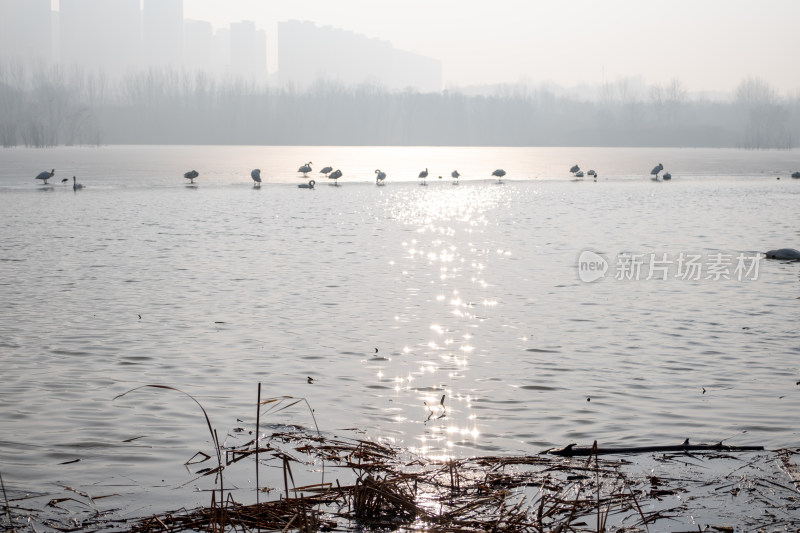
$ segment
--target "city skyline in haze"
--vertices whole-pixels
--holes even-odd
[[[476,85],[523,84],[536,85],[553,83],[563,87],[595,87],[627,78],[637,80],[642,85],[664,85],[678,79],[690,93],[732,93],[744,79],[757,78],[766,81],[783,96],[794,97],[800,89],[800,71],[794,65],[796,21],[800,19],[800,3],[793,0],[771,0],[761,3],[744,0],[673,1],[668,3],[645,3],[626,0],[551,2],[501,0],[491,3],[475,0],[397,1],[368,2],[357,0],[340,0],[334,3],[318,0],[285,1],[231,0],[223,4],[213,0],[183,0],[183,17],[188,21],[203,21],[215,31],[228,31],[230,24],[251,21],[257,31],[265,31],[267,73],[278,73],[278,23],[291,20],[310,21],[320,27],[330,27],[389,42],[393,47],[442,62],[442,88],[454,89]],[[60,9],[60,0],[49,0],[54,10]]]
[[[368,84],[390,90],[404,90],[408,88],[425,92],[436,92],[442,89],[441,65],[439,61],[393,47],[389,41],[365,36],[345,29],[318,26],[312,22],[291,20],[280,22],[272,34],[277,43],[270,48],[278,55],[280,69],[267,73],[267,33],[250,20],[232,21],[216,28],[208,21],[184,18],[184,0],[58,0],[4,0],[0,5],[0,67],[39,69],[54,64],[69,69],[77,67],[87,72],[117,78],[156,68],[211,77],[220,82],[236,80],[251,83],[290,86],[303,90],[320,81],[342,85]]]
[[[269,72],[277,70],[274,44],[276,24],[285,20],[309,20],[321,26],[331,26],[390,41],[393,46],[442,61],[444,88],[509,83],[554,83],[566,87],[587,84],[597,85],[629,77],[642,77],[644,84],[665,84],[676,78],[692,92],[732,92],[744,78],[762,78],[786,96],[800,91],[800,69],[796,68],[795,52],[800,5],[796,0],[769,0],[761,3],[748,0],[674,0],[670,2],[642,2],[630,0],[573,0],[565,2],[518,0],[498,0],[491,3],[479,0],[415,0],[370,2],[359,0],[304,0],[294,1],[232,0],[223,4],[213,0],[184,0],[184,17],[209,21],[218,28],[232,21],[246,19],[267,30]]]

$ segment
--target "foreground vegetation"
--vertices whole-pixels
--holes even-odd
[[[800,527],[800,474],[795,461],[798,450],[760,452],[716,444],[711,451],[696,451],[703,446],[668,446],[685,450],[634,455],[618,453],[614,460],[602,459],[597,444],[585,450],[586,457],[575,458],[573,446],[532,456],[500,456],[457,459],[424,457],[383,442],[323,435],[320,429],[264,424],[266,417],[300,405],[313,412],[304,400],[290,397],[260,398],[260,384],[255,425],[233,429],[222,444],[204,408],[194,397],[166,385],[146,385],[119,396],[150,388],[173,391],[189,397],[202,411],[214,446],[210,453],[199,451],[185,463],[197,477],[213,481],[206,493],[211,501],[205,506],[128,519],[122,510],[101,508],[104,497],[65,487],[66,497],[40,496],[49,500],[43,508],[35,506],[30,495],[8,497],[3,487],[6,519],[2,531],[119,531],[141,533],[201,531],[359,531],[508,532],[695,531],[774,530]],[[245,502],[235,500],[226,482],[232,468],[255,469],[255,488]],[[271,471],[271,476],[260,477],[262,469]]]

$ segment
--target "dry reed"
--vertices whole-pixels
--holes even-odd
[[[692,488],[691,480],[658,478],[654,475],[632,475],[628,461],[600,459],[602,452],[595,441],[586,459],[545,454],[533,456],[498,456],[435,460],[380,442],[323,435],[313,420],[314,430],[295,428],[262,435],[264,417],[303,403],[313,419],[313,412],[305,399],[285,396],[262,399],[259,385],[254,437],[239,445],[221,444],[205,408],[192,396],[171,386],[147,385],[122,393],[117,398],[146,387],[176,391],[192,399],[202,410],[215,449],[211,455],[199,451],[186,464],[196,464],[216,456],[217,466],[196,472],[205,476],[214,476],[215,486],[208,506],[130,520],[111,520],[104,514],[57,527],[50,523],[51,529],[151,533],[262,531],[395,531],[528,533],[563,532],[648,531],[662,520],[673,520],[687,510],[686,501],[678,496]],[[224,468],[244,460],[252,460],[256,470],[256,492],[253,504],[238,503],[223,483]],[[770,511],[782,509],[788,513],[800,510],[795,487],[767,479],[763,490],[783,492]],[[261,501],[262,485],[258,470],[267,464],[281,472],[271,480],[282,482],[282,490],[270,490],[267,501]],[[755,490],[752,485],[727,479],[742,468],[757,469],[756,458],[730,473],[719,490],[731,488],[734,496],[741,490]],[[2,531],[17,531],[12,514],[19,514],[2,489],[9,523]],[[676,451],[651,459],[662,463],[696,457]],[[778,455],[793,478],[798,468],[790,469],[792,452],[787,450]],[[325,482],[325,465],[341,473],[334,483]],[[297,486],[296,477],[320,476],[320,481]],[[800,520],[791,514],[781,522],[785,527],[800,526]],[[761,524],[757,519],[742,519],[750,530]],[[82,501],[72,497],[50,500],[54,507],[68,500]],[[95,498],[74,490],[93,507]],[[731,458],[715,452],[722,461]],[[710,484],[697,482],[694,488]]]

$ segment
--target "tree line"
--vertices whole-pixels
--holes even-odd
[[[377,83],[348,85],[322,80],[305,89],[259,85],[243,79],[219,79],[204,72],[150,68],[113,79],[101,73],[56,65],[35,67],[0,62],[0,141],[4,147],[122,144],[391,145],[512,146],[641,146],[730,147],[753,149],[787,149],[800,146],[800,91],[792,97],[782,96],[766,81],[753,77],[743,80],[727,98],[711,99],[691,96],[679,80],[649,87],[627,78],[600,85],[596,98],[582,98],[541,85],[501,85],[490,94],[467,94],[454,89],[430,94],[413,90],[389,91]]]

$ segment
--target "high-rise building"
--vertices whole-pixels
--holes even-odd
[[[231,74],[260,80],[264,80],[267,74],[266,57],[266,33],[262,30],[256,30],[255,24],[250,21],[244,21],[230,24],[230,66]]]
[[[184,32],[183,9],[183,0],[143,0],[142,23],[143,58],[145,65],[181,67],[183,60]]]
[[[225,76],[230,75],[230,28],[219,28],[215,33],[213,39],[212,53],[207,59],[208,64],[212,66],[212,70]]]
[[[139,0],[59,0],[60,18],[61,62],[67,65],[79,65],[91,69],[101,69],[111,74],[121,74],[128,70],[141,67],[142,61],[141,13]]]
[[[186,68],[191,70],[204,69],[208,69],[210,65],[210,59],[213,53],[214,41],[214,35],[213,28],[210,22],[193,20],[184,20],[183,59],[183,63]]]
[[[388,41],[371,38],[349,31],[328,27],[318,27],[312,22],[288,21],[278,23],[278,75],[281,83],[307,87],[319,79],[346,84],[375,83],[392,90],[400,90],[412,87],[422,91],[440,91],[442,84],[442,70],[440,61],[428,58],[415,53],[394,49]]]
[[[0,57],[22,61],[47,64],[53,60],[52,25],[50,0],[0,0]]]

